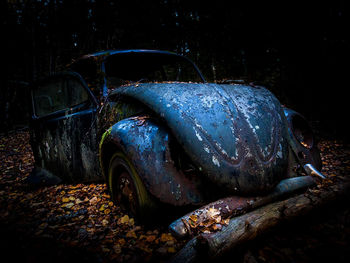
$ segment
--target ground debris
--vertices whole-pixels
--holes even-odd
[[[53,253],[59,256],[64,253],[70,253],[71,249],[81,251],[83,258],[90,253],[94,255],[91,259],[87,257],[87,261],[118,261],[116,262],[167,260],[184,245],[184,241],[179,242],[168,233],[167,226],[156,226],[150,230],[140,225],[137,225],[135,220],[118,206],[112,202],[105,184],[64,184],[33,189],[27,188],[24,182],[26,178],[32,170],[34,161],[29,141],[29,132],[18,132],[7,137],[0,137],[0,158],[1,164],[0,169],[1,173],[0,184],[0,226],[6,226],[8,230],[1,228],[1,234],[12,235],[17,247],[32,247],[36,241],[39,248],[42,240],[50,239],[54,244],[51,248]],[[40,249],[33,248],[29,257],[40,260],[41,255],[35,255]],[[56,246],[60,247],[62,251],[56,251]],[[19,238],[22,242],[18,244]],[[2,240],[6,237],[2,235]]]
[[[19,131],[6,136],[0,136],[0,231],[2,242],[1,246],[4,252],[21,261],[44,262],[52,259],[56,262],[68,259],[68,261],[103,262],[141,262],[166,261],[182,248],[188,240],[177,240],[170,234],[165,226],[155,226],[152,230],[140,225],[129,215],[118,206],[112,202],[106,188],[105,184],[63,184],[55,186],[49,186],[36,189],[27,188],[24,181],[33,168],[34,161],[29,141],[29,133],[25,131]],[[295,231],[284,236],[277,235],[270,237],[268,241],[247,250],[240,262],[300,262],[309,257],[304,255],[307,248],[314,248],[320,246],[319,240],[299,234],[301,236],[295,236]],[[350,147],[339,141],[323,140],[318,144],[322,153],[323,173],[328,176],[327,180],[320,181],[317,187],[310,189],[308,194],[315,195],[330,185],[343,181],[350,171]],[[219,231],[227,222],[221,218],[216,210],[210,210],[203,221],[194,215],[186,222],[193,234]],[[342,231],[336,239],[337,246],[348,248],[349,220],[349,213],[346,213],[346,220],[341,219],[332,224],[318,224],[310,228],[319,231]],[[293,239],[302,244],[303,249],[297,250],[287,242]],[[21,251],[26,253],[16,253]]]
[[[187,229],[191,234],[191,236],[196,236],[197,234],[204,233],[210,233],[215,232],[221,230],[223,226],[227,225],[229,221],[229,219],[223,219],[219,210],[213,207],[209,207],[211,208],[205,209],[203,210],[201,214],[192,214],[187,218],[189,219],[182,219],[183,222]]]

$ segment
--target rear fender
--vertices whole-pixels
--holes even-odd
[[[135,167],[137,172],[146,188],[151,194],[162,202],[178,206],[187,205],[198,205],[203,203],[203,198],[198,190],[198,180],[193,180],[196,178],[191,178],[176,168],[170,154],[169,139],[169,134],[165,128],[153,121],[147,117],[131,117],[118,122],[105,132],[101,140],[100,147],[100,163],[105,176],[107,173],[109,158],[114,152],[119,150],[126,154]]]
[[[287,126],[280,103],[274,95],[263,87],[242,85],[228,85],[188,83],[147,83],[133,86],[124,86],[114,91],[114,95],[130,97],[145,105],[162,119],[188,156],[201,173],[200,177],[211,182],[211,186],[220,187],[220,192],[225,191],[231,194],[262,194],[272,190],[279,181],[286,177],[288,166],[288,157]]]

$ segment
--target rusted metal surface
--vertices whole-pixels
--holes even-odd
[[[34,172],[41,171],[38,176],[44,172],[51,173],[58,176],[64,181],[94,181],[102,179],[101,174],[99,169],[97,153],[98,153],[96,127],[96,108],[91,106],[96,104],[96,102],[90,93],[87,87],[82,82],[82,87],[88,92],[90,101],[84,104],[58,111],[43,117],[34,115],[31,124],[31,143],[35,159],[35,166],[41,169],[35,169]],[[72,79],[76,81],[80,81],[79,76],[69,73],[55,75],[49,81],[59,83],[64,83]]]
[[[211,203],[189,213],[170,224],[169,229],[175,236],[183,238],[191,233],[190,224],[191,219],[194,215],[197,221],[205,221],[209,210],[216,211],[220,217],[224,219],[229,218],[246,213],[246,212],[282,198],[292,194],[315,184],[315,182],[313,178],[309,176],[303,176],[301,177],[297,177],[285,179],[281,181],[271,193],[265,196],[253,197],[246,197],[234,196],[221,199]]]
[[[314,138],[312,131],[304,117],[298,113],[293,110],[284,107],[284,112],[287,120],[288,128],[288,141],[290,146],[293,151],[298,163],[302,167],[309,163],[309,164],[313,165],[316,169],[321,170],[322,163],[320,157],[319,151],[317,148],[317,143]]]
[[[207,178],[216,184],[232,193],[252,193],[257,194],[271,190],[286,174],[288,155],[288,143],[286,139],[287,132],[284,120],[284,113],[278,100],[265,88],[240,85],[197,84],[184,83],[157,83],[122,87],[114,91],[115,94],[131,97],[138,100],[155,112],[165,121],[186,152]]]
[[[169,147],[169,136],[166,130],[150,119],[145,115],[140,117],[133,117],[125,119],[112,126],[110,132],[104,140],[106,144],[113,142],[123,152],[127,155],[135,167],[144,184],[151,194],[156,197],[162,202],[179,206],[188,204],[197,205],[203,202],[203,198],[197,189],[198,181],[186,176],[183,172],[176,169],[172,160]]]
[[[32,127],[32,144],[37,167],[59,175],[63,180],[89,181],[101,178],[101,171],[105,173],[113,152],[117,150],[123,151],[136,168],[146,188],[151,194],[162,202],[174,205],[201,205],[226,196],[238,195],[261,196],[272,191],[281,180],[298,174],[297,170],[306,167],[306,172],[310,171],[308,164],[320,170],[321,161],[318,151],[304,119],[298,113],[282,107],[274,95],[266,89],[260,86],[237,84],[208,84],[196,66],[184,57],[169,52],[149,50],[125,50],[100,52],[86,56],[72,64],[71,68],[82,74],[68,73],[77,77],[88,93],[90,99],[85,103],[44,116],[33,116]],[[154,69],[170,62],[189,62],[200,83],[182,82],[167,82],[153,79],[151,83],[138,83],[139,78]],[[237,205],[236,212],[246,202],[246,198],[235,197],[224,202]],[[131,77],[123,84],[117,85],[119,77]],[[189,166],[194,172],[187,172]],[[236,208],[228,206],[231,212]],[[224,212],[224,208],[217,204]],[[123,76],[116,74],[122,72]]]
[[[305,164],[304,166],[304,170],[307,171],[305,172],[311,176],[315,176],[322,179],[326,179],[327,177],[319,171],[311,164]]]

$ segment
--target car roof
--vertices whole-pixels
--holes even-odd
[[[203,75],[195,64],[191,60],[186,57],[173,52],[160,50],[140,49],[126,49],[122,50],[109,50],[101,51],[85,55],[75,60],[70,64],[67,66],[69,67],[78,62],[84,61],[85,59],[92,58],[97,58],[101,57],[104,61],[105,57],[109,57],[118,54],[130,54],[134,53],[147,54],[156,54],[167,55],[184,59],[190,62],[194,67],[200,76],[203,82],[207,82],[206,81]]]
[[[101,51],[85,55],[80,58],[84,58],[96,57],[105,56],[109,56],[117,54],[138,53],[145,53],[162,54],[167,55],[182,56],[173,52],[167,51],[157,50],[139,49],[128,49],[126,50],[109,50]]]

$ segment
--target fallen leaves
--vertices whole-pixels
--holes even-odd
[[[145,240],[150,243],[154,242],[157,238],[157,236],[155,235],[148,235],[150,236],[145,236]]]
[[[62,200],[63,203],[69,202],[71,200],[69,198],[65,197],[63,197]]]
[[[201,213],[196,214],[192,214],[187,218],[189,219],[183,219],[183,223],[184,223],[187,229],[192,235],[196,235],[199,233],[210,233],[221,230],[223,226],[228,225],[229,221],[229,219],[223,219],[219,210],[213,207],[210,207],[210,208],[202,210]]]
[[[1,173],[0,184],[0,225],[13,226],[22,238],[29,240],[33,237],[40,238],[48,238],[66,246],[89,251],[105,262],[109,261],[126,262],[131,260],[142,261],[152,261],[162,259],[166,260],[182,247],[185,241],[179,242],[167,232],[166,226],[159,226],[152,230],[146,230],[143,226],[137,225],[136,221],[112,202],[105,184],[65,184],[34,189],[28,189],[24,183],[25,178],[29,175],[34,162],[29,144],[29,134],[25,132],[20,132],[7,137],[0,137],[0,158],[1,164],[0,169]]]
[[[162,242],[166,242],[164,243],[171,241],[169,242],[175,241],[175,238],[171,235],[166,233],[162,233],[161,238],[160,236],[160,241]]]
[[[60,207],[68,208],[69,209],[73,207],[74,205],[75,204],[71,202],[69,203],[64,204]]]
[[[122,217],[118,220],[118,224],[124,224],[129,222],[129,217],[130,216],[126,215]]]
[[[167,260],[182,247],[187,240],[180,241],[175,239],[164,226],[159,226],[152,229],[146,229],[142,226],[138,225],[134,218],[124,213],[111,199],[104,184],[75,184],[44,187],[35,190],[26,188],[24,181],[33,167],[33,157],[29,143],[29,134],[25,132],[18,132],[6,137],[0,137],[0,225],[16,230],[16,234],[20,235],[22,240],[29,240],[33,237],[43,238],[57,241],[57,243],[95,255],[99,261],[107,262],[112,261],[120,262],[135,261],[152,261]],[[316,193],[335,180],[339,180],[349,172],[350,168],[349,148],[336,141],[322,141],[320,145],[322,156],[323,168],[322,172],[328,176],[327,180],[320,183],[318,187],[310,190]],[[191,215],[186,223],[191,231],[198,233],[218,231],[228,223],[228,219],[224,220],[215,208],[207,210],[203,215]]]
[[[95,196],[89,200],[90,205],[94,205],[100,200]]]
[[[317,187],[322,192],[322,188],[326,188],[338,181],[345,179],[345,178],[350,170],[350,152],[349,147],[335,140],[333,141],[328,141],[324,140],[319,143],[319,148],[321,152],[322,168],[322,173],[328,177],[324,180],[319,180]],[[315,193],[319,190],[315,189],[311,189],[310,191]]]

